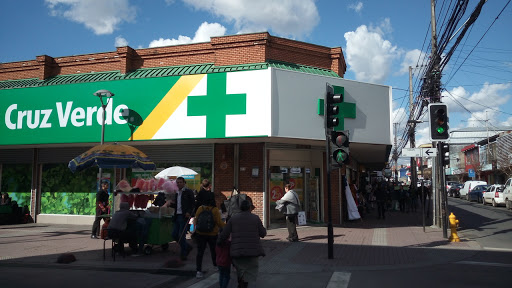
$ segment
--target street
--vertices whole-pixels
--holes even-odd
[[[261,259],[258,280],[249,287],[357,287],[445,287],[509,287],[508,279],[512,268],[512,212],[502,207],[494,207],[464,200],[449,198],[448,209],[456,215],[460,222],[459,235],[461,242],[451,243],[442,237],[442,229],[428,226],[423,233],[420,211],[408,213],[388,212],[385,220],[377,219],[375,210],[365,216],[362,221],[351,221],[334,228],[334,259],[327,259],[327,249],[326,226],[302,226],[298,228],[300,242],[290,243],[285,240],[287,229],[271,229],[262,242],[267,255]],[[0,226],[0,272],[2,276],[1,287],[87,287],[98,286],[100,280],[105,287],[149,287],[153,288],[176,287],[218,287],[218,275],[206,252],[203,262],[205,278],[195,279],[195,248],[189,260],[179,267],[164,267],[163,263],[175,256],[178,250],[174,242],[166,252],[157,249],[150,256],[109,259],[103,260],[102,251],[103,240],[89,239],[90,226],[26,224],[28,225]],[[73,253],[78,260],[70,264],[56,264],[55,259],[62,253]],[[229,287],[236,287],[236,273],[233,269]]]

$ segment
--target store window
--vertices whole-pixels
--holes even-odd
[[[31,183],[32,175],[31,177],[32,168],[32,164],[2,164],[1,175],[1,188],[0,192],[5,193],[6,191],[13,202],[14,200],[19,207],[28,206],[30,209],[31,189]]]
[[[57,164],[43,164],[43,169],[41,181],[41,214],[58,214],[81,215],[95,215],[95,203],[97,187],[96,182],[98,170],[93,168],[84,170],[73,174],[66,165],[68,164],[61,163]],[[112,175],[113,169],[103,169],[104,176]]]

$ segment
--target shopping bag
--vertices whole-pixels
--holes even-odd
[[[298,214],[298,225],[306,225],[306,216],[305,211],[299,211]]]
[[[191,217],[188,223],[190,226],[189,230],[191,234],[192,233],[196,232],[195,231],[195,227],[196,228],[194,224],[194,222],[195,218],[193,217]]]

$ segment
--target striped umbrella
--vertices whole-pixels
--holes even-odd
[[[104,169],[109,168],[141,168],[144,170],[155,170],[156,166],[148,157],[148,156],[136,148],[128,145],[113,143],[115,144],[104,144],[95,146],[73,159],[69,162],[68,167],[73,173],[81,171],[92,166],[97,166]]]

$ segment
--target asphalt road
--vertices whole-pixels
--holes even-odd
[[[504,207],[493,207],[489,205],[484,205],[480,203],[470,202],[456,198],[448,198],[448,214],[452,211],[459,221],[459,227],[458,231],[459,237],[477,241],[485,250],[500,250],[512,252],[512,210],[508,210]],[[512,262],[512,257],[510,261]]]

